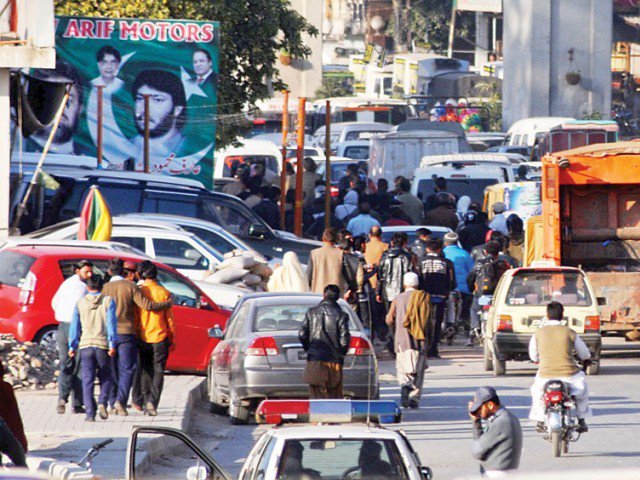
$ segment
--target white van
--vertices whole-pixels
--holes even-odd
[[[498,183],[513,182],[515,179],[510,160],[503,155],[489,154],[466,153],[453,155],[436,155],[423,157],[420,168],[415,170],[411,193],[424,199],[435,193],[435,179],[442,176],[447,182],[447,191],[458,198],[464,195],[469,196],[472,202],[483,204],[485,188]]]
[[[369,177],[375,181],[380,178],[386,178],[391,183],[395,177],[402,175],[409,179],[413,177],[415,169],[420,166],[421,159],[426,155],[433,155],[455,153],[459,152],[459,144],[458,137],[451,132],[417,130],[413,131],[392,132],[372,138],[370,142],[369,158],[370,162],[369,171]]]
[[[378,135],[391,131],[393,126],[389,124],[373,122],[369,123],[363,122],[346,122],[344,123],[335,123],[330,126],[331,138],[331,147],[334,151],[337,147],[338,143],[350,140],[368,140]],[[322,148],[325,147],[326,127],[322,126],[316,130],[313,136],[315,145]]]
[[[575,119],[568,117],[534,117],[517,121],[509,128],[505,141],[505,145],[513,145],[533,147],[536,143],[537,134],[549,132],[552,128],[569,121],[574,121]]]
[[[266,164],[267,169],[279,174],[282,167],[282,154],[280,148],[270,141],[247,139],[242,139],[240,145],[236,147],[230,146],[222,150],[214,152],[214,178],[217,179],[232,177],[233,166],[247,163],[251,163],[258,159],[264,159]]]

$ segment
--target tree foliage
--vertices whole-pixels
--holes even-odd
[[[220,68],[220,82],[218,88],[218,114],[220,118],[239,113],[245,108],[252,108],[258,100],[269,97],[272,89],[278,91],[286,87],[279,77],[276,60],[279,50],[286,50],[295,58],[306,58],[311,52],[304,42],[304,35],[316,36],[319,32],[291,7],[289,0],[79,0],[55,0],[56,13],[62,15],[117,17],[132,17],[156,19],[182,19],[219,21],[221,25]],[[238,126],[218,122],[217,135],[217,145],[220,147],[232,142],[238,132]]]

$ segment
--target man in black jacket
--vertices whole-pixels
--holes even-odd
[[[442,247],[442,240],[434,238],[427,243],[427,253],[420,266],[420,282],[422,287],[429,295],[431,304],[430,315],[430,322],[432,322],[434,335],[427,351],[428,357],[435,358],[439,358],[438,345],[440,340],[441,326],[444,319],[446,303],[451,291],[455,288],[455,277],[453,263],[449,260],[443,257],[441,253]]]
[[[338,399],[342,398],[342,387],[343,383],[342,370],[344,359],[350,345],[349,317],[340,307],[337,302],[340,297],[340,290],[338,286],[330,284],[325,287],[322,301],[317,307],[313,307],[308,310],[298,334],[304,349],[307,353],[307,363],[302,379],[310,385],[310,399],[327,398]]]

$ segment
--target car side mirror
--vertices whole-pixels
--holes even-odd
[[[194,249],[186,249],[184,253],[184,257],[187,259],[195,261],[199,260],[201,257],[200,253],[196,250]]]
[[[607,305],[607,301],[606,297],[597,297],[597,305],[599,306],[603,306]]]
[[[260,224],[252,224],[249,228],[248,232],[249,236],[262,239],[266,238],[268,234],[268,230],[267,229],[264,225]]]
[[[206,480],[209,476],[208,472],[205,466],[196,466],[188,468],[186,475],[186,480]]]
[[[221,339],[224,337],[224,332],[220,327],[219,325],[214,325],[214,327],[209,329],[208,331],[208,335],[210,338]]]
[[[429,467],[423,467],[420,467],[420,472],[424,480],[432,480],[433,476],[433,472],[432,471]]]

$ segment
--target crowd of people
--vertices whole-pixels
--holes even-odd
[[[143,261],[137,264],[113,258],[104,277],[94,272],[93,264],[89,261],[80,261],[73,266],[74,273],[63,282],[52,299],[52,307],[59,325],[57,337],[60,363],[57,412],[63,415],[71,398],[73,413],[86,415],[86,421],[94,422],[97,415],[105,421],[111,414],[128,415],[127,405],[130,393],[133,408],[150,416],[156,416],[164,381],[164,372],[169,352],[174,346],[174,327],[170,292],[157,282],[158,269],[151,261]],[[94,394],[94,384],[97,377],[100,388],[97,403]]]

